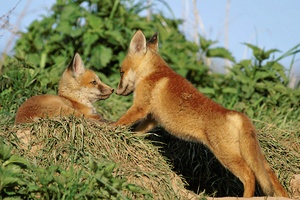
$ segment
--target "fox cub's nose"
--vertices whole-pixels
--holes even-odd
[[[110,89],[111,91],[112,94],[114,91],[114,89],[113,88]]]

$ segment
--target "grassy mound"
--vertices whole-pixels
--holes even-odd
[[[19,168],[18,173],[7,173],[1,180],[2,185],[0,189],[2,196],[13,196],[50,199],[54,198],[59,199],[88,199],[92,198],[113,199],[180,199],[188,197],[188,192],[184,188],[184,184],[178,175],[173,172],[166,160],[159,152],[158,146],[153,146],[149,140],[144,139],[145,136],[137,135],[124,128],[116,128],[104,125],[100,125],[83,119],[67,118],[49,120],[44,119],[32,124],[13,126],[2,126],[0,133],[0,138],[6,145],[12,147],[12,154],[26,159],[28,162],[7,156],[0,156],[2,172],[11,171],[6,163],[15,163],[11,168]],[[5,182],[4,178],[11,180]],[[19,173],[24,173],[20,178]]]
[[[36,123],[21,125],[3,125],[0,130],[0,141],[4,141],[4,146],[0,152],[0,195],[8,197],[14,197],[40,199],[91,199],[95,198],[110,199],[190,199],[196,196],[184,188],[199,194],[203,191],[210,196],[243,196],[243,186],[239,180],[221,165],[211,152],[201,144],[186,142],[173,137],[160,128],[153,130],[154,134],[141,135],[131,132],[125,128],[109,126],[71,117],[59,119],[43,119]],[[258,138],[268,161],[287,190],[292,174],[300,174],[300,143],[297,122],[290,126],[286,122],[285,127],[277,128],[277,126],[259,121],[255,121],[256,126],[259,127]],[[256,195],[263,195],[258,185]],[[8,145],[11,149],[11,153],[5,153]],[[184,182],[180,177],[184,177]]]

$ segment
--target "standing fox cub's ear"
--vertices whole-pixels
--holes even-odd
[[[72,71],[73,77],[77,77],[85,72],[85,67],[83,62],[79,54],[77,53],[76,53],[73,58],[73,59],[68,68]]]
[[[147,48],[148,47],[155,52],[158,52],[158,32],[157,32],[148,40],[147,44]]]
[[[141,30],[138,30],[133,37],[130,43],[129,52],[130,53],[134,53],[145,54],[146,52],[146,39],[144,35]]]

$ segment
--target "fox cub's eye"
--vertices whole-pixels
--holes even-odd
[[[95,81],[90,82],[91,84],[96,85],[97,85],[97,81],[93,80]]]

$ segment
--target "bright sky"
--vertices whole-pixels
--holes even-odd
[[[283,52],[283,53],[300,43],[300,27],[299,18],[300,0],[230,0],[229,15],[227,34],[228,43],[227,47],[233,54],[237,61],[239,61],[244,58],[250,58],[251,53],[242,43],[247,42],[258,46],[267,50],[275,48]],[[0,16],[7,14],[12,8],[16,7],[9,16],[10,25],[5,26],[8,30],[0,30],[0,54],[4,51],[8,52],[12,50],[14,38],[17,38],[14,33],[18,30],[24,31],[29,24],[35,19],[39,19],[41,14],[46,14],[55,0],[49,0],[45,1],[37,0],[13,0],[7,1],[1,0],[0,7]],[[197,0],[197,7],[204,28],[199,28],[199,32],[206,35],[207,39],[217,40],[219,46],[225,46],[226,30],[225,32],[226,16],[226,0]],[[193,38],[194,28],[194,7],[192,4],[193,0],[164,0],[169,4],[176,18],[186,18],[186,24],[182,27],[188,38]],[[297,55],[294,70],[300,74],[300,55]],[[152,0],[152,2],[156,4],[156,8],[164,8],[162,1]],[[288,58],[281,63],[288,67],[292,58]],[[165,9],[165,14],[170,17],[172,16],[170,12]],[[0,21],[2,26],[4,17]]]

